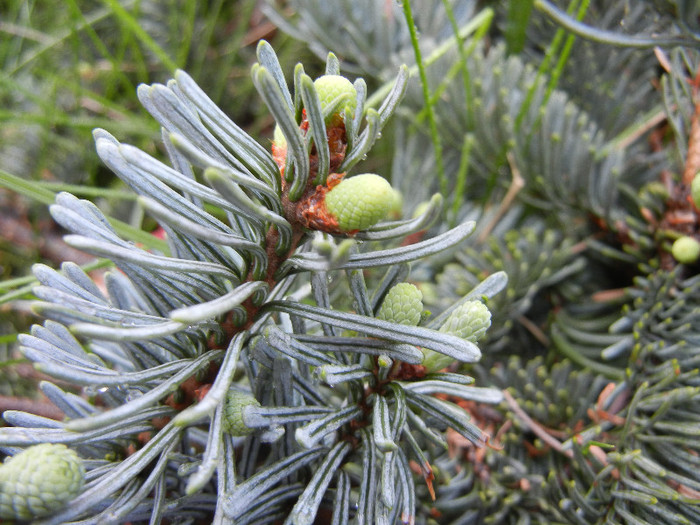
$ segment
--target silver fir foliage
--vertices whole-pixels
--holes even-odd
[[[66,243],[115,262],[100,287],[77,264],[65,263],[59,271],[37,264],[36,312],[48,320],[20,338],[21,351],[40,371],[68,384],[82,386],[85,398],[47,381],[41,385],[45,395],[67,415],[63,422],[14,411],[3,413],[8,426],[0,430],[0,448],[9,456],[38,443],[62,443],[77,451],[86,467],[86,487],[61,510],[38,521],[43,524],[212,520],[216,523],[312,523],[318,513],[336,511],[336,522],[414,521],[416,480],[408,462],[423,459],[422,434],[435,440],[448,425],[481,447],[489,438],[456,403],[435,399],[432,394],[450,391],[460,376],[421,380],[421,346],[460,361],[477,361],[481,353],[474,343],[440,330],[444,315],[408,327],[375,316],[389,287],[410,277],[407,264],[458,244],[475,229],[471,222],[405,247],[393,242],[428,224],[441,200],[418,219],[382,223],[357,235],[372,240],[371,245],[314,236],[287,211],[308,189],[322,183],[334,169],[347,171],[365,155],[401,99],[407,78],[403,68],[378,111],[364,106],[365,89],[359,79],[356,115],[345,114],[346,147],[340,159],[330,158],[318,96],[299,65],[291,93],[272,48],[263,41],[252,74],[257,88],[282,130],[288,146],[282,175],[274,156],[229,120],[182,70],[166,85],[140,86],[138,98],[160,124],[170,166],[98,129],[94,132],[97,150],[104,163],[140,196],[140,202],[165,230],[169,250],[158,254],[121,239],[97,206],[66,193],[59,194],[50,213],[67,230]],[[259,401],[242,407],[236,425],[252,429],[248,437],[229,435],[225,400],[232,387],[248,391]],[[460,386],[458,397],[489,403],[501,401],[500,390]],[[491,297],[505,285],[505,275],[496,273],[473,290],[480,297]],[[353,303],[334,306],[330,299],[343,280]],[[339,61],[329,54],[326,73],[337,74]],[[430,414],[437,428],[424,424],[420,414]],[[310,123],[308,135],[299,129],[302,118]]]
[[[504,389],[504,401],[492,412],[462,403],[485,429],[495,429],[502,449],[481,451],[452,434],[447,454],[434,449],[435,501],[426,486],[417,486],[418,522],[466,524],[495,523],[694,523],[698,521],[697,373],[698,369],[697,263],[680,265],[670,257],[670,244],[680,235],[698,236],[698,212],[688,207],[688,169],[697,169],[698,48],[700,44],[696,1],[572,2],[540,0],[491,4],[457,26],[477,36],[469,22],[494,20],[486,38],[465,38],[460,46],[433,46],[431,29],[416,18],[446,179],[424,177],[437,166],[435,135],[429,135],[424,97],[417,82],[409,86],[406,103],[413,110],[398,113],[404,125],[396,131],[392,182],[404,191],[406,208],[410,210],[446,182],[448,199],[440,229],[468,218],[478,223],[465,245],[414,266],[426,307],[438,311],[493,271],[505,270],[510,277],[506,289],[491,301],[495,324],[482,345],[481,363],[464,367],[480,381]],[[511,30],[508,8],[532,4],[523,53],[513,53],[506,44]],[[342,52],[347,35],[329,30],[339,38],[333,42],[310,31],[311,47]],[[369,34],[383,21],[368,16],[362,30]],[[411,2],[416,14],[431,1]],[[453,3],[441,2],[444,14]],[[367,74],[383,79],[368,66]]]
[[[161,164],[103,132],[95,134],[103,159],[141,195],[139,202],[166,230],[170,250],[157,253],[120,240],[94,205],[63,194],[52,211],[71,232],[68,242],[118,263],[100,289],[76,265],[64,264],[61,273],[38,265],[37,311],[50,319],[21,338],[25,355],[58,381],[42,383],[42,392],[68,416],[63,422],[7,411],[1,451],[11,456],[37,442],[63,442],[80,453],[87,470],[87,489],[53,522],[152,521],[238,523],[553,523],[690,524],[699,522],[697,265],[679,265],[669,258],[669,243],[678,232],[697,234],[697,222],[670,222],[672,198],[687,203],[679,177],[690,154],[696,99],[692,77],[698,69],[697,9],[691,0],[590,2],[582,23],[560,10],[575,3],[534,0],[523,54],[503,44],[512,29],[503,5],[476,11],[487,3],[412,0],[441,142],[445,179],[440,181],[415,76],[417,70],[400,3],[297,0],[267,10],[274,22],[327,60],[327,73],[346,71],[366,75],[356,83],[360,110],[348,124],[348,168],[368,154],[383,125],[395,149],[390,181],[403,192],[403,216],[343,239],[318,232],[297,239],[280,194],[331,174],[332,151],[317,151],[320,174],[308,160],[325,124],[300,66],[290,93],[270,51],[262,48],[254,82],[290,145],[284,159],[288,178],[279,178],[279,162],[220,113],[183,72],[166,86],[141,87],[139,96],[165,130],[162,138],[172,166]],[[484,301],[493,313],[493,327],[478,348],[439,331],[452,312],[470,300]],[[426,309],[418,326],[397,325],[378,313],[393,286],[408,281],[420,288]],[[223,432],[230,385],[261,403],[234,407],[243,436]],[[420,378],[421,346],[456,358],[446,370]],[[386,124],[402,90],[392,90],[396,68],[407,62],[406,100]],[[298,134],[301,108],[308,105],[310,132]],[[548,46],[559,38],[572,43],[571,53]],[[62,386],[61,380],[82,386],[82,396]],[[195,400],[189,385],[207,386]],[[407,235],[416,244],[399,246]],[[444,197],[431,195],[445,185]]]

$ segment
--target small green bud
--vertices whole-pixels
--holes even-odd
[[[700,173],[696,174],[691,184],[691,196],[696,208],[700,209]]]
[[[378,356],[377,363],[380,368],[390,368],[393,364],[393,360],[388,356],[384,354],[380,354],[382,355]]]
[[[279,125],[276,125],[274,129],[273,138],[273,143],[278,147],[286,147],[287,143],[286,139]]]
[[[326,194],[325,202],[328,212],[336,218],[341,231],[347,232],[357,230],[363,230],[377,223],[386,216],[392,203],[393,195],[393,190],[390,184],[383,178],[375,174],[361,174],[343,180]]]
[[[475,343],[482,337],[490,326],[491,322],[491,314],[487,307],[479,301],[467,301],[454,310],[442,326],[439,331],[460,337],[469,341]],[[428,349],[422,349],[424,356],[422,364],[428,372],[434,372],[442,369],[450,365],[454,360],[453,358],[444,354]]]
[[[672,246],[672,255],[679,263],[686,264],[691,264],[697,261],[700,256],[700,243],[694,238],[688,236],[684,236],[677,239]]]
[[[233,436],[245,436],[250,434],[255,430],[245,425],[243,419],[243,410],[249,406],[261,406],[255,397],[250,394],[234,388],[229,390],[226,397],[222,425],[223,431]]]
[[[357,91],[351,82],[345,77],[338,75],[325,75],[318,78],[314,81],[314,85],[319,96],[322,110],[325,110],[337,97],[345,95],[345,102],[339,106],[337,113],[342,113],[345,108],[349,108],[351,114],[355,112],[356,106]]]
[[[442,332],[458,336],[471,342],[476,343],[484,335],[491,324],[491,314],[486,305],[479,301],[467,301],[454,310],[439,330]]]
[[[423,309],[422,292],[412,284],[408,283],[398,283],[388,291],[376,316],[379,319],[393,322],[404,325],[415,326],[420,322]]]
[[[85,480],[85,472],[84,467],[77,453],[64,445],[46,443],[32,446],[8,459],[0,466],[0,518],[9,520],[18,519],[25,520],[47,516],[60,510],[81,492]]]

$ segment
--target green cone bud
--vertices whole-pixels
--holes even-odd
[[[479,301],[467,301],[454,310],[442,326],[439,331],[460,337],[469,341],[475,343],[485,334],[491,323],[491,314],[487,307]],[[432,372],[440,370],[450,365],[455,360],[451,357],[428,349],[422,349],[424,355],[423,366],[425,366],[428,372]]]
[[[384,354],[382,354],[378,357],[377,362],[378,367],[389,369],[393,364],[393,360],[388,356]]]
[[[484,335],[491,324],[491,314],[487,307],[480,301],[467,301],[454,310],[442,326],[440,332],[452,334],[475,343]]]
[[[393,190],[390,184],[383,178],[375,174],[362,174],[343,180],[325,195],[325,202],[328,212],[336,218],[341,231],[363,230],[377,223],[386,216],[393,202]]]
[[[700,243],[694,238],[688,236],[684,236],[677,239],[672,246],[672,255],[679,263],[686,264],[691,264],[697,261],[700,256]]]
[[[422,296],[421,291],[412,284],[408,283],[399,283],[390,289],[386,295],[376,317],[381,320],[392,321],[399,324],[412,326],[416,326],[420,321],[423,309]]]
[[[287,142],[285,137],[281,129],[277,124],[274,129],[273,138],[273,142],[276,146],[281,147],[282,147],[286,146]]]
[[[233,436],[244,436],[252,433],[255,430],[246,426],[243,420],[243,410],[249,405],[260,406],[260,404],[255,397],[248,393],[236,389],[232,389],[227,393],[222,423],[223,431]]]
[[[9,520],[16,519],[26,520],[46,516],[61,510],[67,503],[79,494],[84,484],[85,472],[83,465],[77,453],[61,444],[41,444],[35,445],[8,459],[0,467],[0,518]]]
[[[700,173],[695,175],[695,176],[691,184],[691,196],[696,208],[700,209]]]
[[[351,114],[355,112],[356,106],[357,91],[351,82],[345,77],[338,75],[325,75],[318,78],[313,82],[319,97],[323,111],[339,96],[346,95],[345,102],[338,107],[337,113],[342,113],[345,108],[349,108]]]

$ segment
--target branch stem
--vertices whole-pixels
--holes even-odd
[[[573,450],[564,450],[562,443],[548,433],[540,424],[535,421],[520,407],[515,399],[507,390],[503,390],[502,392],[509,407],[518,419],[523,423],[539,438],[553,449],[562,454],[570,458],[573,457]]]

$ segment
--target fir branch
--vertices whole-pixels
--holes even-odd
[[[686,46],[695,47],[700,45],[700,39],[692,34],[678,37],[670,35],[655,36],[649,37],[643,36],[627,35],[596,29],[574,20],[547,0],[535,0],[534,6],[546,14],[559,24],[579,36],[609,45],[616,46],[642,48],[663,47]]]

